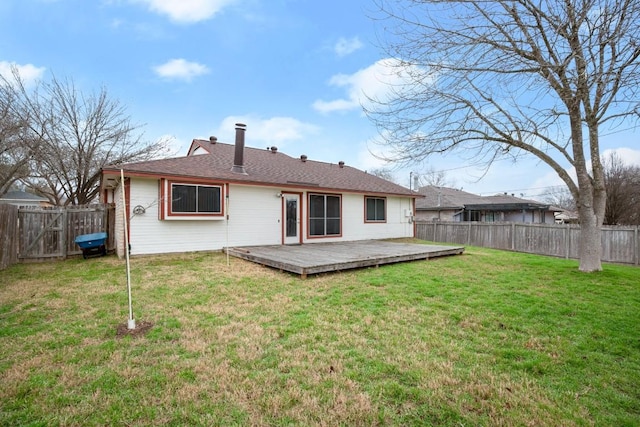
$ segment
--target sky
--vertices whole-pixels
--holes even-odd
[[[430,158],[420,164],[399,168],[372,155],[385,150],[377,143],[380,134],[361,108],[367,96],[381,96],[386,89],[383,67],[387,58],[379,41],[383,26],[372,17],[377,17],[374,0],[0,0],[0,73],[6,73],[13,66],[18,68],[25,82],[52,77],[71,78],[82,93],[98,92],[101,88],[124,105],[133,122],[143,125],[146,139],[170,138],[175,155],[185,155],[192,140],[216,135],[221,142],[234,143],[234,123],[246,123],[246,145],[259,148],[277,146],[280,152],[296,157],[306,153],[309,159],[333,163],[340,161],[363,170],[390,168],[397,183],[409,187],[411,175],[441,170],[451,186],[484,196],[506,192],[522,197],[542,200],[549,191],[563,184],[553,170],[535,158],[496,162],[487,172],[472,165],[469,160],[451,155]],[[604,154],[616,150],[627,163],[640,165],[640,145],[637,130],[604,134],[601,139]]]

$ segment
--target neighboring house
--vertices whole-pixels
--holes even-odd
[[[555,222],[559,224],[579,224],[579,217],[577,212],[567,210],[559,209],[555,214]]]
[[[506,194],[490,196],[481,196],[451,188],[431,186],[420,187],[418,193],[425,198],[418,198],[416,202],[416,220],[437,221],[462,221],[495,222],[548,223],[555,223],[554,213],[560,210],[549,205],[532,200],[523,199]]]
[[[0,197],[0,204],[9,204],[21,207],[33,206],[40,207],[51,206],[51,204],[46,198],[38,196],[34,194],[23,191],[8,191],[4,196]]]
[[[341,163],[334,164],[308,160],[305,155],[296,158],[283,154],[273,147],[267,149],[245,148],[245,125],[237,125],[235,145],[220,143],[214,136],[208,141],[194,139],[186,157],[156,160],[122,165],[126,185],[121,185],[121,166],[105,167],[102,172],[102,201],[116,203],[116,238],[119,254],[124,255],[124,225],[122,188],[126,202],[131,255],[144,254],[212,250],[238,246],[290,244],[409,237],[414,236],[413,217],[416,193],[406,188]]]

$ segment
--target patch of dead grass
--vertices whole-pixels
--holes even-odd
[[[121,323],[117,325],[116,330],[116,337],[121,338],[127,336],[136,338],[143,337],[150,331],[153,326],[153,322],[143,321],[137,321],[134,329],[129,329],[128,322]]]

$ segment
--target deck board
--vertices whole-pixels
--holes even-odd
[[[443,246],[392,242],[388,241],[368,240],[364,241],[307,244],[303,245],[282,245],[239,247],[228,248],[229,255],[300,275],[304,278],[308,275],[357,268],[375,266],[392,263],[429,259],[437,257],[462,254],[465,248],[461,246]]]

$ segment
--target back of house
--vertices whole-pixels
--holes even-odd
[[[305,155],[294,158],[280,152],[274,147],[259,149],[245,146],[245,125],[237,124],[234,144],[220,143],[214,136],[207,140],[193,140],[187,156],[106,167],[102,172],[102,200],[116,205],[116,239],[119,256],[124,254],[125,214],[131,255],[196,251],[219,250],[225,247],[290,244],[410,237],[414,236],[415,193],[406,188],[340,162],[330,163],[309,160]]]

